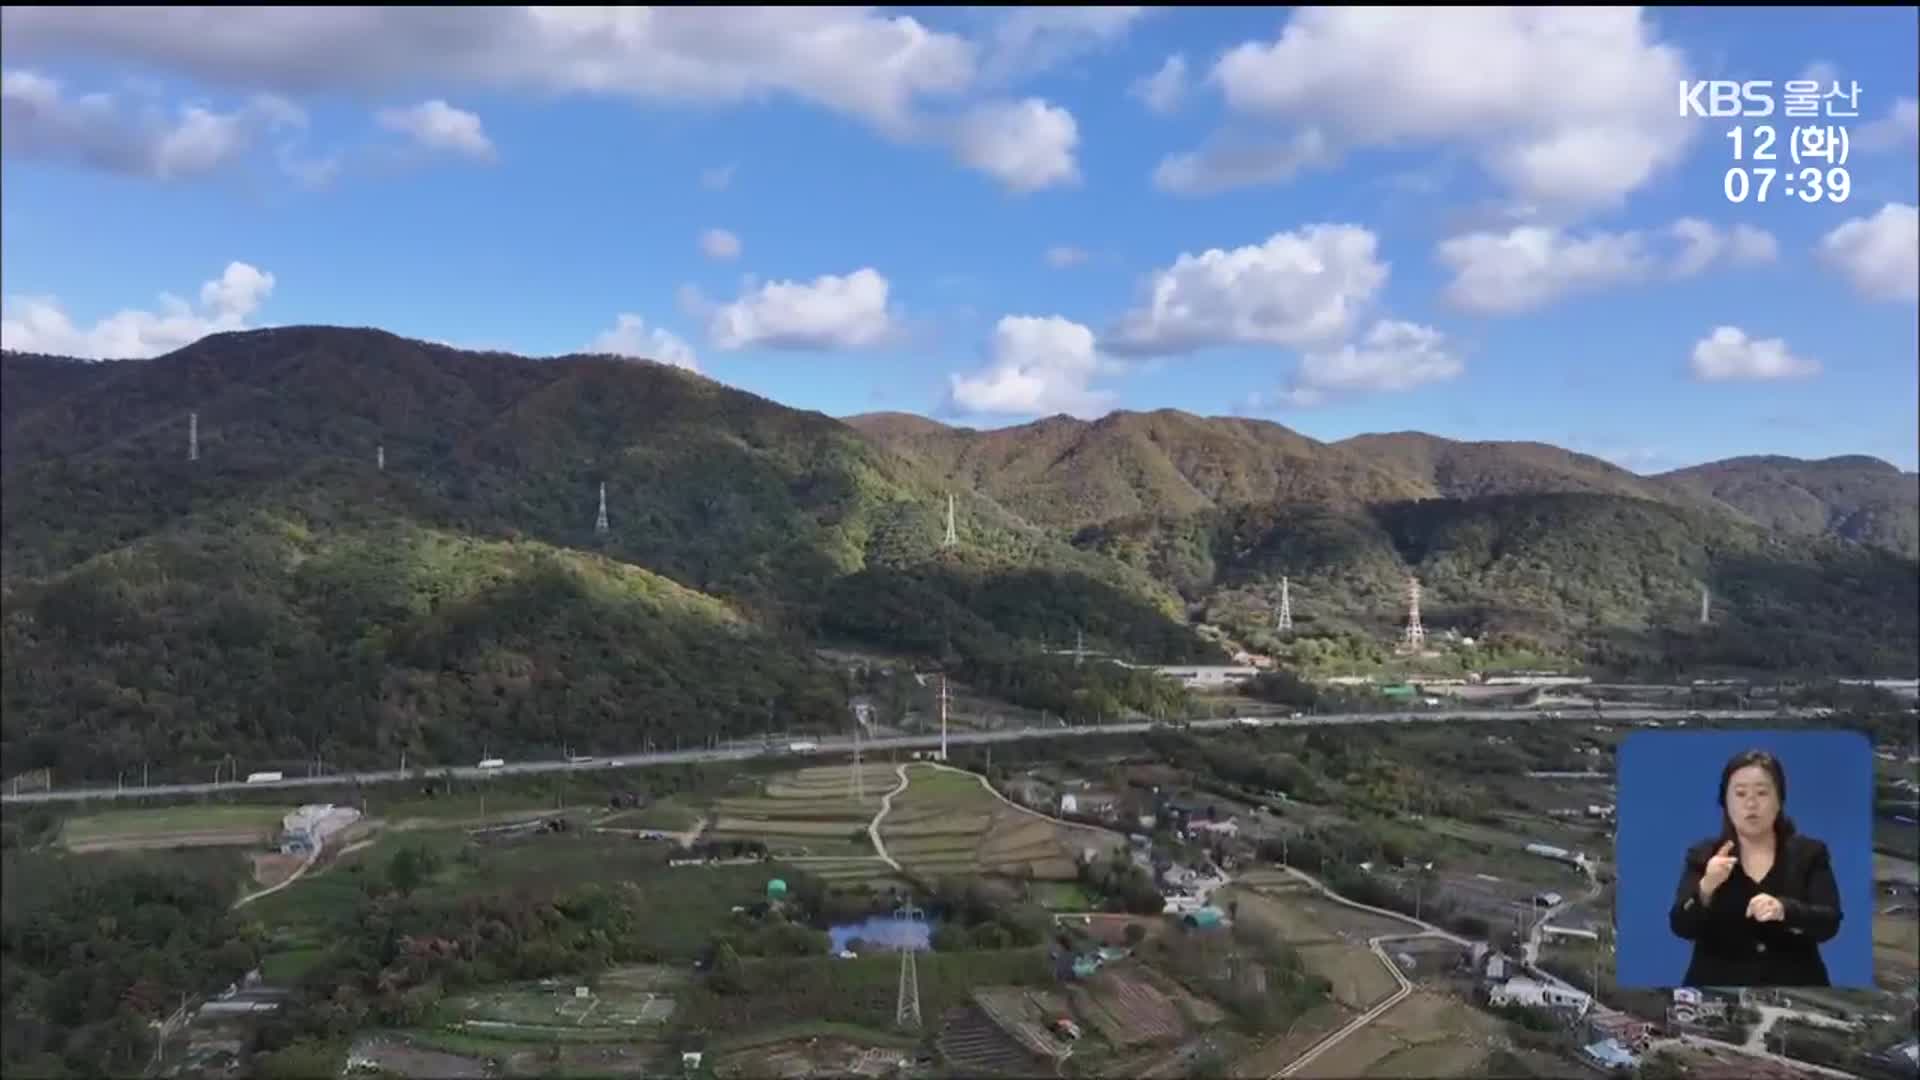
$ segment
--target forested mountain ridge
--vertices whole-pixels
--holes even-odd
[[[1705,494],[1661,499],[1656,481],[1544,446],[1503,467],[1502,447],[1397,435],[1325,445],[1267,422],[1205,420],[1170,411],[1044,421],[999,442],[912,416],[833,418],[784,406],[674,367],[601,355],[533,359],[452,349],[371,330],[294,327],[216,335],[155,360],[100,363],[9,353],[0,359],[4,499],[0,501],[0,748],[13,768],[55,765],[71,776],[153,759],[211,763],[235,746],[259,761],[391,762],[402,748],[434,761],[571,746],[606,749],[845,722],[848,679],[816,658],[819,646],[848,644],[913,655],[1039,707],[1101,715],[1162,704],[1150,682],[1051,670],[1031,658],[1083,630],[1089,646],[1147,662],[1225,662],[1198,623],[1303,663],[1368,663],[1394,631],[1407,574],[1427,582],[1429,626],[1626,668],[1696,663],[1880,672],[1915,655],[1915,564],[1854,543],[1765,529]],[[1299,632],[1284,642],[1267,632],[1280,578],[1291,579]],[[1689,628],[1701,582],[1722,598],[1721,633]],[[957,546],[941,544],[948,494],[956,497]],[[600,484],[606,484],[610,529],[593,527]],[[199,460],[187,461],[188,413],[197,413]]]
[[[997,664],[1038,633],[1059,639],[1079,626],[1103,646],[1151,661],[1216,655],[1187,627],[1173,591],[966,492],[958,499],[967,544],[940,548],[945,491],[832,418],[783,407],[673,367],[606,357],[527,358],[462,352],[374,331],[300,327],[214,336],[155,360],[97,364],[8,353],[0,364],[7,395],[0,556],[4,556],[4,747],[10,764],[98,770],[104,761],[206,757],[223,744],[261,755],[387,761],[405,747],[428,759],[561,745],[614,747],[845,722],[846,682],[814,657],[826,639],[893,646],[897,629],[916,628],[927,652],[957,664]],[[594,530],[599,484],[607,484],[610,530]],[[197,413],[199,460],[188,462],[188,412]]]
[[[1674,488],[1696,492],[1734,507],[1768,528],[1799,535],[1834,535],[1920,557],[1920,474],[1902,471],[1887,462],[1866,456],[1851,455],[1813,461],[1775,456],[1742,457],[1671,471],[1654,478]]]
[[[1736,458],[1644,477],[1598,458],[1538,442],[1452,440],[1416,432],[1362,435],[1331,443],[1317,442],[1275,423],[1238,417],[1200,417],[1172,410],[1116,412],[1091,422],[1062,416],[990,431],[951,427],[911,414],[871,413],[845,419],[876,442],[964,489],[978,490],[1046,524],[1075,529],[1133,516],[1165,517],[1274,501],[1356,506],[1407,499],[1465,499],[1483,496],[1582,493],[1639,498],[1797,535],[1830,536],[1884,547],[1910,557],[1920,554],[1920,477],[1873,458],[1855,456],[1816,461],[1777,457]]]

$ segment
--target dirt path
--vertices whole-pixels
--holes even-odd
[[[883,796],[882,803],[869,824],[867,832],[879,859],[885,862],[894,872],[903,872],[902,867],[887,851],[880,834],[881,823],[886,815],[890,812],[894,798],[907,790],[910,783],[905,764],[896,764],[895,773],[898,779],[898,785]]]
[[[1412,993],[1413,985],[1389,957],[1383,947],[1386,942],[1433,937],[1432,933],[1424,931],[1410,934],[1382,935],[1369,939],[1369,948],[1399,986],[1392,995],[1314,1045],[1275,1075],[1276,1079],[1291,1076],[1398,1004]]]

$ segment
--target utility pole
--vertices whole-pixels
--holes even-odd
[[[385,458],[383,445],[378,445],[376,452],[376,463],[378,471],[384,471]]]
[[[197,412],[190,412],[189,423],[189,462],[198,462],[198,439]]]
[[[941,731],[940,760],[944,762],[948,761],[948,723],[949,701],[946,678],[944,674],[940,675],[939,693],[940,717]]]

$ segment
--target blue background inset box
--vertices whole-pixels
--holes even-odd
[[[1682,985],[1693,944],[1672,934],[1668,918],[1689,846],[1719,834],[1722,816],[1714,787],[1727,760],[1743,750],[1762,749],[1778,757],[1786,774],[1787,794],[1783,810],[1800,832],[1827,844],[1844,915],[1838,935],[1819,947],[1834,987],[1873,986],[1872,925],[1874,906],[1872,832],[1873,754],[1866,735],[1849,731],[1638,731],[1629,734],[1618,750],[1616,861],[1616,982],[1627,988],[1669,988]]]

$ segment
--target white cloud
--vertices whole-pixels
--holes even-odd
[[[1853,141],[1861,150],[1873,152],[1908,147],[1920,141],[1920,101],[1913,98],[1899,98],[1885,116],[1861,126]]]
[[[887,304],[890,286],[884,276],[868,267],[844,276],[823,275],[810,282],[774,281],[750,290],[735,301],[708,311],[708,335],[715,346],[730,350],[757,346],[776,349],[813,350],[866,347],[887,341],[894,326]]]
[[[1188,64],[1184,54],[1170,55],[1156,72],[1137,81],[1131,89],[1131,93],[1145,104],[1150,111],[1166,116],[1177,110],[1185,95],[1187,88]]]
[[[1137,305],[1123,315],[1106,346],[1112,350],[1141,354],[1175,354],[1223,344],[1309,346],[1343,338],[1388,278],[1388,266],[1379,260],[1376,235],[1359,226],[1323,224],[1275,234],[1262,244],[1179,256],[1170,267],[1152,273],[1144,285]]]
[[[1852,218],[1823,236],[1817,249],[1820,259],[1847,277],[1857,291],[1870,299],[1912,302],[1920,298],[1920,208],[1910,204],[1889,203],[1870,218]]]
[[[229,264],[220,278],[205,282],[200,291],[202,311],[196,312],[184,298],[162,293],[160,313],[127,308],[103,319],[90,328],[76,327],[58,300],[51,297],[10,297],[5,315],[0,317],[0,345],[6,349],[99,359],[145,358],[165,354],[214,333],[247,329],[247,320],[274,290],[274,275],[237,260]]]
[[[58,81],[30,71],[16,70],[0,75],[0,142],[6,155],[48,160],[159,180],[178,180],[212,173],[241,159],[262,133],[306,124],[305,114],[282,98],[261,94],[242,107],[223,113],[198,104],[182,106],[171,117],[151,105],[127,117],[112,94],[98,93],[67,97]]]
[[[1687,218],[1676,221],[1668,231],[1685,246],[1672,263],[1671,271],[1677,278],[1697,275],[1723,259],[1735,266],[1756,266],[1775,262],[1778,257],[1778,244],[1772,233],[1742,223],[1725,231],[1701,219]]]
[[[1157,165],[1152,178],[1156,189],[1186,195],[1208,195],[1238,188],[1283,182],[1305,169],[1328,165],[1338,158],[1319,129],[1307,127],[1285,138],[1247,136],[1244,132],[1221,135],[1208,139],[1199,150],[1168,155]]]
[[[1024,193],[1078,182],[1081,177],[1073,154],[1078,141],[1077,123],[1070,112],[1036,97],[1022,101],[989,103],[970,110],[955,123],[951,138],[955,154],[965,166],[995,177],[1012,190]]]
[[[1058,245],[1048,249],[1044,255],[1048,264],[1057,269],[1062,269],[1085,263],[1090,255],[1083,249],[1068,245]]]
[[[457,16],[422,7],[175,9],[9,8],[4,48],[9,58],[80,58],[144,66],[210,85],[265,87],[296,94],[359,95],[397,92],[423,84],[472,91],[592,95],[659,104],[739,105],[783,96],[856,118],[892,141],[943,145],[967,163],[1031,190],[1077,176],[1070,153],[1076,137],[1070,113],[1043,103],[996,104],[1012,84],[1120,39],[1146,8],[1017,8],[997,17],[980,41],[928,27],[915,17],[871,7],[646,8],[530,6],[477,9]],[[724,172],[705,177],[711,187],[725,186]],[[994,124],[1017,129],[997,135]]]
[[[486,134],[480,119],[476,114],[451,106],[445,100],[433,99],[410,107],[380,109],[376,115],[376,122],[385,129],[409,136],[416,144],[431,151],[448,153],[480,161],[494,161],[497,156],[496,149]]]
[[[702,188],[712,191],[721,191],[729,188],[736,170],[736,165],[729,164],[725,166],[713,167],[703,170],[700,180]]]
[[[737,235],[725,229],[712,228],[702,233],[699,240],[700,249],[708,258],[722,261],[737,258],[743,248]]]
[[[1793,355],[1782,338],[1751,339],[1738,327],[1722,326],[1694,345],[1690,366],[1693,377],[1699,381],[1770,380],[1807,378],[1822,370],[1818,362]]]
[[[1439,330],[1412,323],[1384,320],[1376,322],[1358,344],[1348,344],[1337,350],[1305,353],[1290,386],[1278,396],[1282,403],[1303,407],[1321,404],[1334,395],[1368,392],[1399,392],[1461,376],[1466,367]]]
[[[6,50],[15,56],[70,55],[143,63],[208,82],[271,87],[288,92],[386,91],[425,84],[623,96],[651,102],[745,103],[774,95],[788,96],[854,116],[886,132],[906,131],[920,99],[963,92],[975,81],[975,46],[958,36],[933,31],[912,17],[859,7],[672,8],[535,6],[442,11],[423,7],[90,9],[53,7],[8,9]]]
[[[658,327],[649,327],[641,316],[624,313],[617,316],[615,326],[594,338],[586,347],[586,352],[652,360],[698,372],[695,354],[691,346],[679,337]]]
[[[1037,415],[1063,413],[1085,417],[1099,416],[1112,406],[1113,394],[1089,389],[1088,382],[1102,367],[1091,329],[1061,317],[1007,316],[998,321],[989,346],[989,366],[975,375],[949,375],[948,409],[963,414]]]
[[[1678,220],[1659,233],[1588,231],[1575,234],[1554,226],[1524,225],[1501,232],[1473,232],[1442,241],[1437,259],[1455,273],[1445,293],[1451,302],[1462,309],[1483,313],[1508,314],[1538,308],[1563,296],[1651,278],[1662,270],[1674,277],[1694,276],[1713,266],[1752,267],[1777,259],[1778,241],[1767,231],[1742,224],[1726,229],[1692,218]]]
[[[1672,95],[1687,66],[1679,49],[1659,43],[1639,9],[1626,8],[1410,8],[1385,14],[1372,8],[1296,8],[1276,42],[1247,42],[1224,53],[1210,74],[1235,114],[1280,128],[1286,146],[1302,132],[1316,132],[1334,152],[1365,148],[1460,144],[1471,147],[1485,170],[1527,202],[1576,208],[1613,205],[1678,161],[1698,128],[1677,115]],[[1243,171],[1242,184],[1284,178],[1281,170]],[[1202,153],[1188,168],[1199,168],[1213,159]]]
[[[982,64],[982,80],[989,85],[1000,86],[1041,73],[1118,41],[1149,10],[1143,7],[1091,7],[1029,6],[1006,9],[997,19],[988,38],[986,56]]]

